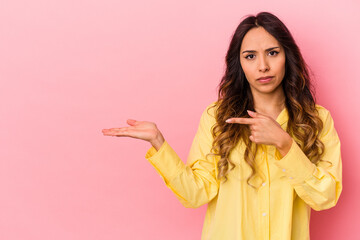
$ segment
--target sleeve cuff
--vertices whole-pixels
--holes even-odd
[[[292,184],[298,184],[302,183],[306,180],[315,172],[316,168],[315,164],[312,163],[303,152],[293,138],[293,141],[291,147],[289,151],[285,156],[281,158],[281,156],[277,149],[275,155],[276,160],[275,163],[284,173]]]
[[[165,141],[158,151],[152,146],[147,152],[145,156],[145,157],[156,170],[165,181],[165,182],[169,182],[170,181],[182,171],[185,167],[185,165],[176,153],[171,147],[168,143],[169,142]]]

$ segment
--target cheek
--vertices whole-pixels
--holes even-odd
[[[279,59],[279,60],[276,65],[276,70],[279,74],[284,75],[285,73],[285,59]]]
[[[282,65],[282,71],[281,69],[282,72],[283,77],[285,74],[286,65],[285,64],[285,59]]]
[[[241,66],[244,73],[247,79],[251,78],[249,79],[251,79],[253,74],[252,75],[253,71],[251,67],[251,65],[245,63],[241,63]]]

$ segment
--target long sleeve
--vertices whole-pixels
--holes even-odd
[[[214,158],[210,156],[206,160],[205,155],[210,152],[212,141],[212,136],[210,131],[214,120],[207,112],[207,107],[201,117],[197,132],[193,140],[186,164],[185,165],[166,140],[157,152],[153,146],[148,150],[145,157],[160,175],[169,189],[171,189],[179,201],[187,208],[196,208],[209,202],[217,195],[219,187],[219,183],[216,178],[215,171],[215,166],[216,166]]]
[[[325,146],[325,150],[320,162],[313,164],[306,156],[298,145],[294,140],[288,153],[282,158],[277,150],[275,156],[278,161],[274,162],[284,173],[300,198],[305,202],[313,209],[317,211],[328,209],[336,205],[342,191],[342,167],[340,145],[340,141],[337,133],[334,127],[334,122],[329,111],[323,108],[323,119],[324,127],[320,137]]]

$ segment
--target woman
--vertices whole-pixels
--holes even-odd
[[[267,239],[286,240],[300,240],[309,239],[309,225],[311,208],[318,211],[330,208],[336,205],[342,190],[342,168],[339,138],[335,129],[333,120],[328,110],[315,103],[307,68],[299,49],[286,26],[274,14],[262,12],[254,16],[249,16],[240,23],[233,36],[226,57],[226,71],[219,85],[218,101],[208,105],[201,117],[199,126],[191,147],[187,162],[185,165],[164,138],[155,123],[128,119],[129,127],[104,129],[102,134],[112,136],[126,136],[149,141],[152,146],[145,156],[161,176],[166,184],[185,207],[196,208],[208,203],[201,240]]]

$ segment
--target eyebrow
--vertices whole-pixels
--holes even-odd
[[[241,53],[251,52],[249,53],[257,52],[254,50],[246,50]],[[276,48],[281,48],[279,47],[274,47],[266,49],[266,51],[269,51]]]

